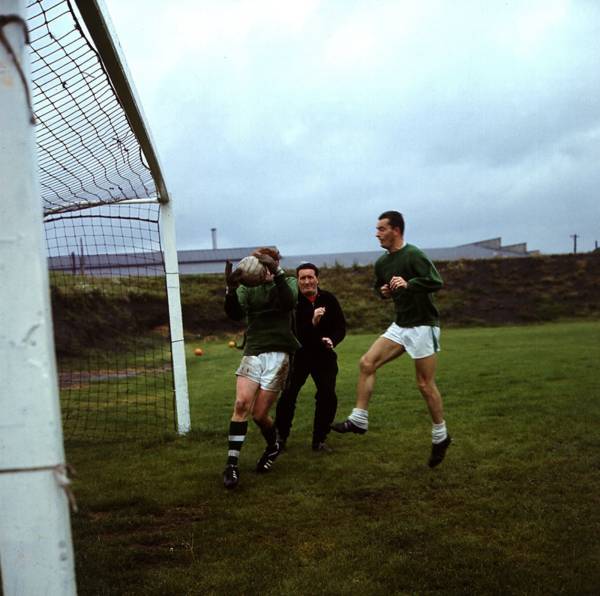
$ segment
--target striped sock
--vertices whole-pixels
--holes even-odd
[[[446,423],[443,420],[442,423],[432,425],[432,444],[438,444],[442,442],[446,439],[447,435]]]
[[[352,422],[358,427],[362,429],[368,430],[368,410],[357,408],[353,408],[352,412],[348,418]]]
[[[239,422],[235,421],[231,421],[229,426],[228,449],[228,454],[227,465],[237,465],[239,458],[241,449],[247,433],[248,425],[248,421]]]

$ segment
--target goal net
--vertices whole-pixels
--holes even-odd
[[[141,436],[189,428],[176,253],[172,232],[172,217],[164,218],[170,205],[159,164],[132,85],[105,14],[95,1],[37,0],[28,5],[28,24],[31,58],[32,114],[35,118],[38,161],[50,277],[54,329],[64,433],[65,437],[91,439]]]

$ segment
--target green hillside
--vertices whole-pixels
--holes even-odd
[[[436,263],[446,284],[437,296],[443,327],[484,326],[541,322],[570,319],[600,319],[600,252],[577,255],[557,255],[511,259],[450,261]],[[56,343],[59,354],[78,353],[83,346],[125,345],[132,334],[139,336],[164,328],[168,321],[164,285],[160,278],[142,278],[127,286],[117,278],[80,278],[63,274],[54,274],[51,278]],[[321,271],[321,286],[337,294],[346,315],[350,333],[380,331],[392,318],[392,305],[378,298],[372,290],[373,271],[371,266],[334,267]],[[227,319],[223,311],[224,282],[223,275],[182,275],[181,290],[185,332],[194,336],[224,335],[241,331],[241,326]]]
[[[436,296],[443,325],[453,327],[498,325],[508,323],[517,324],[577,318],[600,318],[600,253],[588,253],[583,255],[560,255],[512,259],[447,261],[436,263],[446,285]],[[373,332],[390,322],[393,310],[392,305],[382,300],[372,291],[373,279],[373,268],[356,266],[351,268],[335,267],[323,269],[320,276],[321,286],[335,293],[343,307],[351,332]],[[182,278],[182,294],[185,326],[188,331],[207,334],[218,334],[233,328],[222,312],[223,276],[200,276],[186,276]]]

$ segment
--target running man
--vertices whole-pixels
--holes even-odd
[[[417,247],[404,241],[404,219],[401,213],[394,211],[387,211],[380,215],[376,228],[376,234],[381,246],[388,251],[375,262],[375,289],[383,299],[393,299],[397,318],[360,359],[356,406],[346,420],[332,425],[332,430],[341,433],[365,434],[368,429],[368,408],[375,384],[376,372],[380,367],[406,353],[414,360],[417,386],[425,401],[432,421],[432,447],[428,465],[432,468],[441,463],[452,440],[447,431],[444,418],[442,398],[435,381],[435,373],[440,334],[439,315],[431,295],[443,286],[441,277],[430,259]]]
[[[315,265],[306,261],[296,268],[299,293],[295,316],[295,334],[302,345],[294,356],[289,380],[277,403],[275,423],[280,445],[284,447],[291,431],[298,395],[310,374],[316,387],[312,442],[312,451],[331,452],[325,441],[337,411],[336,380],[338,370],[337,355],[334,349],[344,338],[346,333],[346,321],[341,307],[335,295],[319,287],[319,268]]]
[[[227,291],[225,301],[225,311],[232,320],[247,320],[244,354],[236,373],[236,398],[229,428],[228,457],[223,477],[225,488],[234,489],[239,483],[239,455],[248,430],[248,418],[251,414],[266,442],[266,449],[256,465],[257,474],[268,472],[280,452],[274,422],[268,413],[286,382],[289,366],[289,357],[300,345],[292,331],[292,315],[297,299],[297,283],[295,277],[287,277],[279,265],[280,256],[277,250],[262,247],[253,253],[270,271],[265,283],[256,287],[248,287],[239,284],[239,275],[232,271],[232,264],[227,262],[226,273]]]

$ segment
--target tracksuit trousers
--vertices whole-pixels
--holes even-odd
[[[337,410],[337,398],[335,390],[338,369],[336,353],[332,350],[309,351],[301,347],[294,355],[291,372],[286,387],[279,398],[276,409],[276,418],[275,422],[279,435],[283,440],[287,440],[290,433],[295,412],[298,394],[305,383],[309,375],[313,378],[316,388],[312,446],[324,441],[328,434]]]

